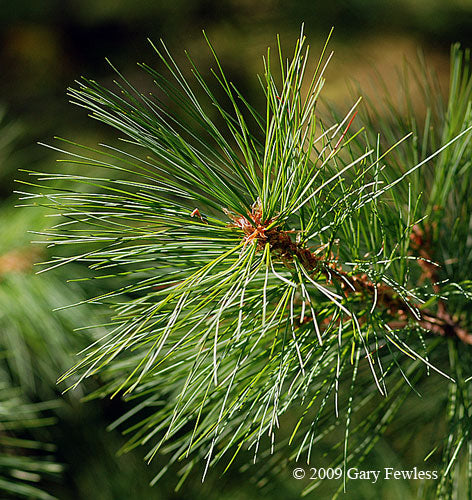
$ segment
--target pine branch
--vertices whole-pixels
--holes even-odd
[[[100,375],[105,385],[96,393],[139,400],[119,422],[143,413],[126,448],[150,443],[149,460],[158,453],[169,452],[169,464],[185,459],[189,468],[202,461],[205,476],[211,466],[229,454],[230,465],[243,448],[255,454],[275,452],[279,421],[292,408],[300,413],[291,436],[280,448],[282,454],[289,444],[297,449],[294,459],[312,456],[313,448],[337,426],[345,425],[333,463],[347,465],[349,461],[362,458],[398,411],[400,404],[421,377],[432,369],[455,384],[441,363],[433,363],[429,356],[441,352],[442,338],[423,338],[423,329],[469,341],[463,332],[468,320],[460,316],[472,296],[466,282],[452,278],[441,290],[431,289],[419,270],[428,257],[412,254],[414,228],[430,214],[418,195],[423,186],[419,170],[438,164],[443,174],[451,156],[458,169],[463,164],[472,125],[467,118],[420,155],[404,154],[418,141],[414,133],[393,133],[390,145],[383,146],[377,134],[372,140],[373,126],[353,132],[359,99],[344,116],[327,127],[315,112],[323,83],[325,47],[314,74],[306,77],[308,50],[302,35],[296,44],[293,58],[285,63],[279,44],[280,77],[275,77],[270,50],[264,62],[265,115],[253,109],[228,80],[211,45],[217,68],[213,73],[227,101],[221,103],[190,59],[191,69],[204,99],[191,85],[164,45],[155,51],[168,72],[165,76],[143,65],[156,82],[158,96],[143,95],[121,76],[116,93],[87,79],[69,92],[74,102],[125,136],[129,150],[106,145],[96,150],[65,141],[70,151],[55,147],[78,172],[44,174],[31,172],[30,193],[22,193],[25,204],[45,206],[61,215],[58,224],[42,233],[51,247],[63,250],[46,262],[45,271],[73,263],[87,265],[94,274],[91,279],[114,279],[115,287],[87,299],[87,303],[108,303],[113,311],[108,334],[83,351],[79,362],[60,379],[77,374],[75,386],[88,377]],[[429,309],[446,293],[451,299],[447,314]],[[363,419],[373,401],[373,385],[386,403]],[[216,109],[225,132],[206,109]],[[435,185],[430,197],[448,197]],[[463,243],[460,247],[464,257],[469,248]],[[333,399],[335,412],[326,410]]]
[[[315,273],[315,279],[320,275],[324,276],[327,284],[332,285],[335,280],[347,298],[352,293],[360,295],[362,301],[370,301],[384,307],[389,315],[397,318],[388,322],[389,326],[394,329],[402,329],[407,326],[406,317],[412,318],[420,327],[444,337],[456,337],[466,344],[472,344],[472,336],[448,313],[445,302],[439,298],[437,313],[426,309],[420,309],[420,305],[410,302],[406,303],[392,288],[384,284],[372,282],[365,273],[361,274],[345,272],[331,253],[329,260],[322,256],[322,248],[314,252],[299,243],[293,241],[291,235],[294,231],[284,231],[274,226],[274,219],[262,220],[262,207],[259,199],[246,216],[238,216],[226,211],[233,222],[230,226],[240,228],[244,232],[243,244],[254,243],[262,251],[267,243],[271,252],[282,260],[287,267],[293,270],[295,260],[299,263],[310,273]],[[415,224],[411,236],[413,247],[421,256],[416,260],[432,283],[435,292],[440,298],[441,290],[437,283],[439,279],[435,271],[437,267],[428,251],[429,245],[422,239],[423,233]],[[303,322],[313,322],[313,317],[304,317]]]

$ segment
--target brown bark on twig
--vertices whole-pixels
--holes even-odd
[[[344,271],[334,260],[329,261],[321,256],[297,243],[292,240],[290,231],[283,231],[276,227],[266,229],[274,220],[262,221],[262,209],[259,199],[253,206],[247,217],[233,214],[227,210],[227,214],[232,220],[232,226],[241,229],[244,233],[245,244],[255,240],[261,249],[269,242],[271,251],[279,256],[286,264],[291,265],[296,258],[307,271],[321,273],[329,284],[337,281],[347,297],[351,293],[363,293],[372,298],[377,294],[377,303],[385,308],[390,315],[397,318],[390,325],[396,328],[405,327],[409,319],[414,319],[419,326],[436,334],[446,337],[456,337],[466,344],[472,345],[472,336],[448,312],[445,302],[439,298],[436,312],[423,309],[412,303],[407,304],[392,288],[384,284],[376,284],[369,280],[366,274],[358,275]],[[430,238],[418,226],[414,226],[411,238],[412,249],[418,254],[418,262],[423,271],[423,277],[431,281],[435,293],[439,295],[440,289],[438,284],[437,267],[432,260],[430,252]],[[420,318],[415,317],[413,310],[418,311]]]

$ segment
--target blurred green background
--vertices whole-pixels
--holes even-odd
[[[107,140],[111,131],[87,118],[86,113],[68,103],[66,88],[82,75],[107,83],[114,79],[106,57],[144,91],[152,84],[137,70],[136,62],[159,64],[147,38],[157,42],[162,37],[178,61],[184,61],[186,48],[199,65],[207,70],[212,60],[201,34],[204,28],[223,62],[226,73],[250,101],[261,106],[264,100],[255,74],[262,72],[262,56],[279,32],[284,46],[291,48],[303,23],[315,57],[333,25],[335,29],[331,47],[336,53],[327,74],[325,98],[341,106],[349,99],[347,80],[357,81],[367,94],[376,95],[375,72],[379,73],[387,83],[387,90],[395,92],[395,76],[404,59],[414,59],[420,46],[430,67],[435,67],[443,90],[447,91],[450,45],[457,41],[472,47],[472,0],[332,0],[328,2],[267,0],[153,0],[16,0],[0,2],[0,219],[2,235],[0,251],[0,388],[18,388],[24,405],[53,401],[52,406],[37,407],[38,418],[51,419],[44,426],[19,428],[16,435],[50,443],[44,454],[60,464],[57,470],[36,478],[22,478],[61,499],[208,499],[297,498],[303,486],[291,478],[291,468],[271,478],[272,490],[258,492],[251,482],[251,465],[241,471],[236,467],[223,477],[218,467],[202,486],[198,476],[191,477],[179,494],[172,491],[178,479],[172,471],[152,489],[147,486],[162,465],[157,459],[149,467],[142,462],[142,450],[117,457],[116,453],[124,441],[118,432],[105,430],[123,411],[124,405],[118,401],[96,401],[81,403],[81,392],[62,396],[54,381],[74,362],[74,353],[88,343],[90,333],[72,331],[77,327],[100,322],[103,312],[94,308],[93,317],[81,307],[52,313],[52,309],[79,301],[91,293],[85,286],[65,284],[74,268],[37,276],[32,264],[47,257],[47,252],[29,244],[33,236],[26,231],[49,224],[40,212],[16,208],[15,179],[27,179],[18,169],[51,170],[56,155],[36,142],[52,143],[55,135],[92,145]],[[408,440],[390,442],[387,437],[375,450],[370,460],[378,466],[394,466],[406,462],[414,465],[424,451],[411,446]],[[377,498],[414,498],[414,486],[404,484],[373,489],[366,485],[352,485],[350,498],[370,498],[374,491]],[[12,469],[0,464],[0,474],[12,475]],[[0,407],[13,397],[9,391]],[[4,456],[14,453],[5,444]],[[87,392],[93,391],[95,381],[88,384]],[[31,456],[43,459],[37,449]],[[329,495],[330,489],[313,495]],[[31,452],[21,451],[23,458]]]

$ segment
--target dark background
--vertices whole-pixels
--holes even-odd
[[[130,78],[138,79],[136,61],[158,64],[147,38],[157,43],[161,37],[178,60],[184,59],[183,49],[187,49],[202,66],[211,58],[200,32],[205,29],[224,63],[225,69],[246,95],[257,103],[262,97],[255,75],[262,71],[262,57],[268,45],[274,43],[276,33],[280,33],[284,44],[291,47],[304,21],[306,34],[313,47],[315,58],[332,25],[336,28],[331,46],[336,53],[328,73],[325,97],[337,99],[345,94],[345,80],[355,78],[368,87],[369,73],[375,67],[388,81],[403,57],[414,58],[418,46],[425,51],[430,64],[436,66],[446,82],[449,46],[457,40],[470,47],[472,36],[472,0],[387,0],[333,0],[325,2],[303,0],[295,2],[276,0],[171,0],[42,0],[38,2],[18,0],[0,2],[0,104],[7,108],[8,118],[19,121],[23,131],[20,151],[30,156],[16,159],[17,164],[40,161],[47,156],[47,152],[33,145],[37,140],[49,142],[53,135],[70,136],[91,136],[96,129],[94,124],[87,120],[84,113],[68,105],[65,89],[82,75],[102,81],[110,80],[112,71],[105,61],[106,56]],[[5,198],[11,191],[11,178],[3,176],[0,194]]]

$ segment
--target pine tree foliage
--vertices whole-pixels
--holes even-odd
[[[55,445],[46,443],[34,437],[35,430],[54,424],[54,418],[42,416],[42,412],[51,408],[54,404],[30,403],[23,398],[20,388],[10,387],[7,381],[8,377],[2,366],[1,369],[2,383],[0,387],[0,491],[2,495],[7,494],[13,498],[35,498],[43,500],[49,500],[55,498],[42,489],[41,482],[45,477],[56,476],[61,473],[62,467],[54,458]]]
[[[91,291],[83,284],[67,284],[67,272],[50,274],[45,278],[35,274],[34,264],[48,257],[48,250],[32,243],[28,230],[33,227],[37,230],[50,228],[51,223],[42,210],[32,211],[19,210],[8,200],[2,204],[0,212],[0,226],[3,230],[0,247],[0,498],[52,499],[65,476],[63,472],[67,467],[62,457],[58,458],[65,447],[60,438],[60,426],[65,427],[77,412],[79,392],[61,397],[57,377],[71,365],[71,355],[93,341],[93,337],[83,332],[74,333],[74,329],[92,320],[98,323],[104,319],[97,308],[66,308],[70,304],[84,300]],[[0,161],[4,172],[13,170],[15,164],[9,152],[17,146],[20,127],[4,120],[0,125]],[[106,454],[102,453],[101,460],[106,463]],[[62,309],[51,314],[53,308]],[[88,442],[88,450],[95,448]]]
[[[132,400],[131,410],[114,424],[133,423],[127,450],[143,444],[148,447],[148,459],[163,453],[168,464],[182,461],[181,484],[194,465],[201,465],[204,478],[210,466],[221,460],[228,466],[245,450],[261,461],[260,476],[294,461],[313,462],[323,441],[336,437],[329,464],[344,467],[360,464],[420,380],[428,376],[450,383],[445,412],[449,430],[444,442],[437,443],[444,456],[438,491],[445,496],[452,490],[458,457],[465,457],[470,479],[470,346],[471,252],[470,151],[471,123],[469,62],[457,48],[453,51],[451,91],[447,106],[422,83],[429,107],[423,126],[410,115],[406,121],[392,108],[392,119],[378,135],[375,114],[366,117],[364,127],[357,126],[360,98],[343,118],[328,124],[318,116],[317,105],[325,81],[323,75],[330,58],[324,49],[313,73],[308,50],[303,32],[290,59],[285,59],[279,41],[275,57],[269,49],[260,81],[266,100],[266,110],[255,110],[226,76],[210,42],[215,64],[213,84],[206,80],[188,55],[193,79],[188,79],[165,46],[155,47],[162,73],[142,64],[157,88],[153,95],[142,94],[119,73],[115,91],[84,78],[69,92],[73,102],[119,132],[127,146],[103,145],[95,149],[62,140],[62,171],[45,174],[32,172],[31,193],[22,193],[25,204],[49,207],[60,217],[57,225],[42,234],[57,253],[43,268],[47,270],[73,263],[86,264],[94,273],[94,280],[115,278],[116,288],[88,299],[88,303],[109,304],[112,311],[107,334],[83,351],[79,362],[61,378],[79,376],[73,387],[96,373],[104,383],[98,395],[121,396]],[[287,436],[279,429],[281,422],[293,422]]]
[[[466,134],[410,179],[409,188],[414,199],[420,200],[418,209],[425,217],[413,230],[410,243],[413,252],[426,260],[419,261],[422,272],[420,279],[429,282],[432,292],[437,298],[437,313],[448,327],[443,331],[434,324],[428,325],[433,332],[459,338],[462,342],[451,341],[435,350],[436,354],[454,380],[450,382],[448,390],[444,387],[427,395],[438,403],[431,411],[430,419],[438,421],[445,419],[447,432],[442,443],[439,438],[434,447],[443,451],[439,485],[433,495],[437,498],[471,497],[472,460],[470,435],[471,415],[470,391],[471,371],[470,347],[472,330],[470,308],[472,284],[472,207],[469,193],[472,186],[471,151],[470,135]],[[422,120],[417,118],[410,95],[413,90],[404,84],[404,113],[398,111],[398,104],[386,98],[384,114],[379,106],[375,109],[370,102],[370,116],[365,116],[368,131],[373,131],[375,122],[380,125],[384,136],[390,139],[399,132],[413,131],[413,140],[403,143],[390,158],[395,171],[399,172],[409,163],[422,160],[443,144],[469,127],[472,121],[472,70],[469,50],[462,51],[457,43],[451,50],[451,69],[448,101],[444,101],[437,82],[421,56],[416,67],[406,66],[404,73],[405,80],[412,74],[426,105],[426,113]],[[461,328],[453,330],[460,323]]]
[[[78,307],[66,307],[100,291],[105,283],[94,283],[93,289],[89,287],[90,282],[67,283],[68,274],[75,266],[69,266],[47,275],[35,274],[35,262],[51,257],[47,249],[31,243],[30,227],[48,229],[54,219],[44,217],[44,210],[18,210],[7,200],[0,211],[0,225],[4,231],[0,249],[0,498],[26,498],[45,499],[73,497],[90,498],[96,494],[103,499],[129,498],[134,495],[145,498],[149,493],[150,473],[146,471],[141,456],[136,453],[117,459],[115,453],[123,441],[118,432],[105,434],[106,420],[104,415],[107,409],[103,401],[84,404],[79,401],[85,392],[96,385],[92,380],[79,390],[62,395],[56,379],[73,363],[75,353],[105,333],[104,328],[85,332],[80,325],[103,322],[103,309],[85,304]],[[102,478],[99,493],[96,492],[97,477]],[[79,265],[75,265],[76,272],[83,272]]]
[[[18,333],[21,329],[16,329],[14,310],[20,308],[25,298],[25,281],[19,278],[19,270],[30,269],[36,251],[27,244],[28,250],[15,248],[22,241],[29,239],[26,233],[27,227],[21,221],[31,223],[32,219],[19,211],[7,209],[3,207],[0,223],[3,233],[0,249],[0,352],[0,497],[5,498],[34,498],[45,500],[54,498],[43,489],[43,481],[47,478],[57,477],[62,471],[62,465],[58,463],[54,456],[55,447],[45,439],[44,430],[50,428],[56,420],[46,413],[58,406],[56,402],[50,401],[39,402],[30,400],[26,394],[33,395],[37,388],[32,380],[31,350],[28,349],[28,328],[23,320],[25,335],[24,339]],[[11,166],[7,160],[12,146],[17,138],[19,129],[16,125],[4,120],[4,112],[0,111],[0,160],[6,171]],[[51,317],[49,307],[43,309],[44,318]],[[7,224],[6,213],[14,224]],[[31,305],[38,304],[36,295]],[[20,319],[25,319],[24,308]],[[34,337],[37,342],[41,337]]]
[[[45,401],[56,398],[59,393],[59,388],[55,387],[58,376],[70,366],[72,353],[78,351],[94,340],[93,336],[83,333],[73,334],[74,329],[91,320],[98,322],[103,319],[98,309],[68,308],[70,304],[84,300],[91,291],[82,285],[66,283],[67,277],[64,273],[49,274],[45,280],[41,275],[35,275],[35,264],[49,257],[48,251],[30,242],[32,236],[28,232],[32,225],[37,229],[47,230],[51,225],[44,211],[22,211],[6,204],[2,209],[0,217],[0,225],[6,230],[0,245],[0,302],[2,306],[0,313],[0,349],[2,353],[2,360],[8,371],[11,384],[20,387],[27,398]],[[58,311],[50,313],[54,307]]]

